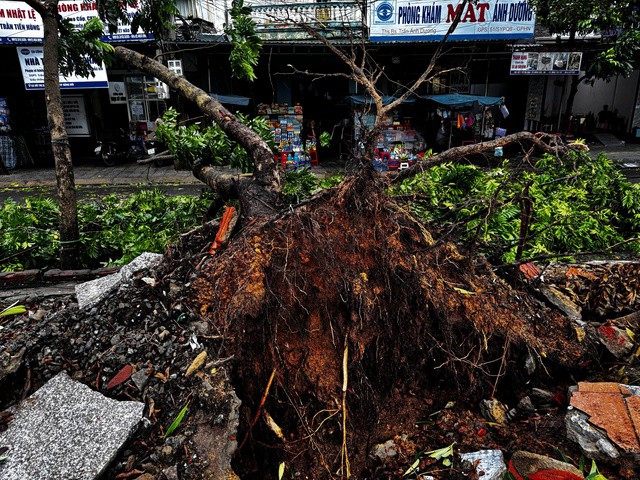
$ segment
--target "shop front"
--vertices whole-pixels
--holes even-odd
[[[0,61],[4,67],[3,78],[0,88],[0,160],[5,168],[40,166],[53,166],[53,161],[44,99],[43,38],[42,23],[39,15],[24,3],[0,0]],[[113,74],[102,64],[92,62],[94,75],[87,78],[72,76],[59,76],[66,128],[75,162],[91,156],[97,141],[107,138],[117,129],[122,129],[129,134],[133,130],[145,133],[166,108],[167,88],[153,79],[131,72]],[[59,4],[60,16],[71,21],[75,28],[82,28],[85,22],[97,15],[95,4],[86,3],[82,0],[62,0]],[[143,48],[149,37],[142,34],[134,34],[123,24],[116,35],[105,35],[103,40],[109,42],[127,42],[132,48]]]

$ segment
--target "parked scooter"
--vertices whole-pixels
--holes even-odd
[[[106,166],[113,166],[122,161],[127,161],[138,160],[148,155],[155,155],[155,150],[154,141],[144,141],[138,136],[128,135],[124,129],[120,128],[115,136],[112,140],[107,140],[99,141],[94,151],[97,158],[101,159]]]

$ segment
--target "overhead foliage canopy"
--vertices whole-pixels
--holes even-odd
[[[586,67],[586,74],[588,78],[608,79],[616,75],[629,76],[637,63],[640,49],[640,6],[634,1],[566,0],[531,0],[530,2],[536,9],[538,22],[547,27],[552,34],[567,35],[569,42],[575,42],[578,38],[590,34],[601,35],[601,40],[596,47],[597,53],[594,60]]]

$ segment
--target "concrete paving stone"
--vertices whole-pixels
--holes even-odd
[[[82,384],[70,379],[66,373],[62,372],[48,382],[26,400],[19,405],[6,431],[0,434],[0,447],[9,447],[3,455],[7,457],[6,461],[0,464],[0,477],[4,480],[58,480],[62,479],[93,480],[99,477],[113,460],[119,450],[134,432],[142,418],[144,403],[110,399]]]

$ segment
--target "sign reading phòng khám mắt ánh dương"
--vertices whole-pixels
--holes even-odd
[[[446,35],[458,12],[462,9],[460,21],[449,38],[453,40],[513,39],[534,38],[535,12],[526,0],[487,0],[474,3],[469,1],[463,9],[461,0],[374,0],[369,3],[370,21],[370,40],[379,42],[398,41],[439,41]]]

